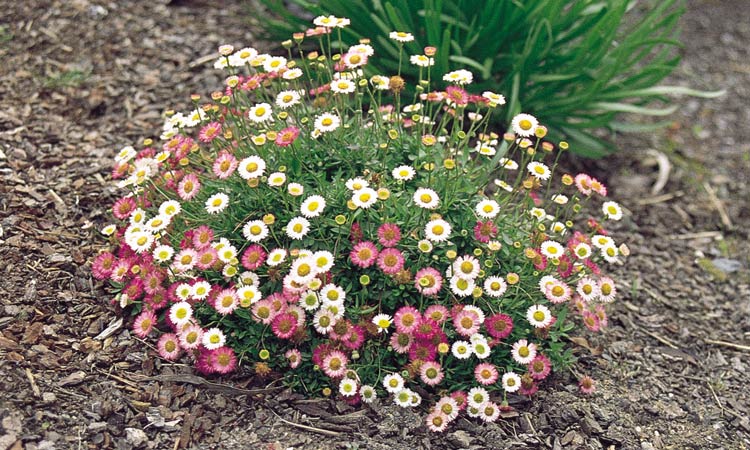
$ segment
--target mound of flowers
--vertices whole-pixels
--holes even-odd
[[[618,203],[598,200],[607,195],[604,185],[586,174],[553,176],[557,160],[568,144],[546,141],[546,129],[530,114],[517,114],[508,133],[497,134],[488,129],[489,117],[506,103],[502,94],[471,91],[471,71],[432,74],[434,47],[406,58],[402,46],[412,38],[408,32],[390,34],[400,45],[404,63],[419,66],[422,77],[415,98],[403,98],[404,82],[397,74],[365,75],[374,51],[366,40],[347,47],[340,36],[347,19],[318,17],[313,28],[284,43],[287,56],[260,55],[255,49],[221,46],[215,67],[226,72],[225,84],[208,98],[193,96],[194,110],[168,114],[158,143],[148,138],[139,150],[127,146],[117,154],[112,174],[123,194],[111,208],[116,222],[103,228],[113,248],[94,259],[92,270],[97,279],[108,280],[124,313],[134,315],[132,331],[141,338],[155,338],[161,359],[191,361],[202,374],[227,374],[243,366],[261,376],[281,376],[288,385],[310,395],[334,395],[354,404],[386,397],[404,408],[425,404],[427,427],[441,432],[462,412],[488,422],[497,420],[510,395],[533,395],[552,371],[568,367],[573,360],[568,334],[580,328],[597,331],[608,323],[604,305],[616,299],[615,283],[601,272],[602,263],[618,262],[628,251],[609,236],[602,224],[622,217]],[[310,40],[318,44],[318,51],[308,51]],[[579,217],[591,209],[597,218]]]

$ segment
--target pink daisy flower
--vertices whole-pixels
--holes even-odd
[[[230,347],[224,346],[210,351],[209,358],[213,371],[222,374],[226,374],[234,371],[237,366],[237,359],[233,350]]]
[[[285,357],[289,362],[290,368],[294,369],[298,367],[301,362],[302,357],[301,352],[297,349],[290,349],[285,353]]]
[[[600,325],[598,316],[594,313],[589,311],[585,311],[582,313],[583,321],[584,325],[590,330],[596,332],[600,330]]]
[[[279,131],[275,140],[275,143],[280,146],[285,147],[291,145],[298,136],[300,132],[299,128],[292,126]]]
[[[207,349],[201,347],[198,352],[196,359],[195,366],[196,370],[201,374],[208,375],[216,372],[211,360],[211,351]]]
[[[401,237],[401,233],[400,229],[396,224],[390,223],[384,223],[379,227],[377,231],[378,239],[381,245],[385,247],[395,247],[398,243]]]
[[[495,383],[499,379],[499,374],[497,370],[493,364],[489,363],[480,363],[475,367],[474,374],[476,379],[480,384],[485,385],[490,385]]]
[[[212,169],[215,176],[220,179],[225,179],[231,176],[237,168],[239,164],[238,160],[230,153],[223,149],[217,156],[213,164]]]
[[[222,130],[221,123],[217,122],[211,122],[202,127],[199,133],[199,140],[205,143],[209,143],[219,136]]]
[[[436,386],[443,380],[444,376],[441,366],[438,362],[430,361],[425,361],[420,367],[420,377],[423,382],[429,386]]]
[[[442,432],[446,430],[448,425],[449,425],[450,421],[446,416],[439,411],[434,411],[426,417],[426,424],[429,429],[434,432]]]
[[[255,270],[262,266],[265,261],[267,255],[264,249],[260,245],[254,244],[248,247],[244,252],[241,261],[242,266],[251,271]]]
[[[473,230],[475,239],[480,242],[484,243],[488,243],[491,239],[497,236],[498,229],[495,225],[490,219],[486,221],[478,221],[475,226]]]
[[[434,407],[434,411],[438,411],[442,413],[447,416],[450,421],[454,420],[458,415],[460,408],[456,400],[449,396],[444,396],[436,403]]]
[[[573,271],[574,267],[570,258],[566,254],[558,259],[557,272],[561,278],[565,279],[571,276]]]
[[[409,306],[403,306],[394,314],[394,322],[397,332],[402,333],[412,333],[419,325],[421,321],[421,315],[416,308]]]
[[[455,401],[458,406],[459,410],[461,410],[465,409],[467,405],[467,401],[468,397],[466,392],[464,391],[455,391],[449,395]]]
[[[396,353],[403,354],[408,352],[414,340],[413,336],[408,333],[403,333],[395,332],[391,337],[389,343]]]
[[[192,173],[185,176],[179,183],[177,192],[182,200],[190,200],[196,196],[200,190],[201,186],[200,182],[198,178],[195,174]]]
[[[361,347],[364,342],[365,337],[364,334],[364,329],[357,325],[355,325],[350,328],[349,333],[342,338],[344,345],[351,350],[355,350]]]
[[[179,343],[179,339],[175,333],[165,333],[158,339],[157,347],[160,357],[169,361],[174,361],[181,355],[181,349]]]
[[[198,254],[196,265],[199,269],[204,270],[209,269],[215,265],[218,260],[218,252],[213,247],[208,247],[201,250]]]
[[[528,372],[531,377],[536,380],[543,380],[550,374],[551,370],[551,362],[544,354],[538,353],[536,357],[529,363],[528,368]]]
[[[586,375],[579,380],[579,388],[582,393],[587,394],[592,394],[596,391],[595,382],[590,376]]]
[[[527,374],[521,377],[521,384],[518,393],[520,395],[531,396],[535,394],[538,390],[538,383],[534,381],[534,379]]]
[[[153,329],[153,328],[156,323],[157,319],[154,313],[147,310],[140,313],[136,318],[133,325],[133,330],[136,335],[141,338],[145,338]]]
[[[423,340],[417,340],[410,346],[409,353],[409,359],[412,361],[420,360],[421,361],[435,361],[437,354],[437,350],[436,346],[431,341]]]
[[[430,340],[437,334],[440,329],[440,327],[437,322],[433,321],[432,319],[422,318],[419,324],[415,330],[414,329],[414,334],[417,339],[424,340]]]
[[[119,199],[114,203],[113,208],[113,214],[117,219],[124,220],[128,219],[130,215],[137,207],[135,200],[131,197],[124,197]]]
[[[251,309],[253,317],[255,320],[266,325],[271,324],[277,313],[269,299],[263,299],[253,304]]]
[[[545,288],[544,293],[547,299],[551,302],[555,304],[560,304],[566,302],[570,299],[573,292],[571,288],[565,283],[561,281],[555,279],[555,280],[547,284]]]
[[[424,315],[425,317],[434,321],[439,324],[443,324],[447,319],[449,315],[448,309],[444,306],[440,305],[432,305],[426,309]]]
[[[456,332],[465,337],[470,337],[478,332],[481,324],[479,317],[476,312],[469,310],[463,309],[453,316],[453,324],[456,330]]]
[[[224,289],[217,294],[215,299],[213,303],[214,307],[219,314],[226,315],[231,314],[239,305],[239,300],[236,293],[234,289]]]
[[[489,317],[485,320],[484,325],[487,331],[493,338],[500,339],[505,339],[511,334],[514,325],[511,317],[505,314],[499,313]]]
[[[143,282],[140,278],[136,278],[132,280],[124,287],[122,292],[127,295],[130,300],[136,300],[140,298],[143,292]]]
[[[281,339],[287,339],[291,338],[297,329],[297,320],[295,316],[287,313],[282,313],[275,316],[272,322],[272,329],[274,334]]]
[[[346,372],[348,360],[345,354],[337,350],[333,350],[322,360],[322,369],[326,375],[332,378],[338,378],[343,377]]]
[[[190,270],[197,264],[198,258],[198,253],[193,249],[187,248],[182,250],[174,257],[172,265],[176,272],[185,272]]]
[[[442,282],[443,280],[440,272],[433,268],[428,267],[419,270],[415,276],[415,288],[422,294],[426,296],[432,296],[437,294],[442,287]]]
[[[459,87],[451,85],[447,87],[445,91],[446,99],[450,104],[457,106],[463,106],[467,105],[469,100],[469,96],[467,92],[463,89]]]
[[[378,256],[378,251],[376,247],[372,242],[366,241],[362,241],[355,245],[350,255],[352,263],[362,268],[367,268],[374,264]]]
[[[157,311],[167,306],[168,300],[166,290],[161,288],[151,294],[147,295],[143,300],[147,307],[148,308],[153,311]]]
[[[606,186],[595,178],[592,177],[590,181],[590,186],[592,191],[603,197],[607,197],[607,190]]]
[[[203,249],[210,246],[212,241],[214,237],[214,233],[212,229],[205,225],[201,225],[193,230],[193,235],[192,239],[193,245],[197,250]]]
[[[112,273],[113,268],[115,264],[116,260],[115,256],[109,252],[104,252],[96,257],[92,264],[92,273],[96,279],[103,280],[108,278]]]
[[[112,269],[110,276],[110,280],[117,282],[124,282],[129,273],[132,265],[130,259],[121,259],[116,261]]]
[[[603,305],[597,305],[595,309],[595,313],[599,320],[600,329],[601,328],[605,328],[608,324],[608,320],[607,315],[605,309]]]
[[[161,289],[163,280],[165,278],[165,274],[161,271],[154,268],[150,268],[142,275],[143,287],[147,294],[152,294],[158,290]]]
[[[404,263],[404,259],[403,254],[399,250],[392,248],[387,248],[380,252],[377,259],[378,267],[386,274],[394,275],[403,269]]]
[[[592,180],[590,176],[582,173],[575,176],[574,182],[576,186],[580,193],[585,196],[590,196],[592,192],[591,183]]]
[[[500,410],[497,404],[493,402],[489,401],[480,406],[480,417],[484,422],[489,423],[494,423],[498,419],[500,414]]]

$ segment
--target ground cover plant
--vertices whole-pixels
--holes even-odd
[[[365,77],[363,69],[377,56],[366,40],[347,45],[341,37],[349,19],[320,15],[310,29],[284,42],[287,56],[260,54],[254,49],[222,46],[215,67],[228,73],[223,87],[206,98],[195,95],[193,111],[169,113],[158,142],[148,138],[140,150],[127,146],[116,155],[112,176],[124,193],[111,208],[116,222],[102,230],[114,247],[94,260],[93,275],[111,281],[117,305],[133,316],[132,330],[138,337],[156,339],[159,356],[167,360],[188,359],[204,374],[227,374],[244,365],[260,376],[281,376],[291,386],[310,395],[334,395],[355,404],[386,396],[400,406],[415,407],[428,402],[427,427],[442,432],[461,411],[489,422],[499,419],[509,394],[533,395],[552,371],[567,368],[573,361],[568,336],[579,328],[597,331],[608,324],[604,306],[618,295],[614,281],[601,272],[603,264],[620,262],[628,253],[627,245],[618,245],[603,226],[607,220],[619,220],[624,213],[617,203],[605,200],[607,187],[587,174],[555,174],[556,161],[569,144],[547,140],[547,129],[531,114],[514,115],[511,133],[496,134],[488,128],[492,115],[505,108],[505,96],[491,91],[472,92],[473,73],[465,69],[434,73],[434,47],[409,55],[404,46],[415,38],[405,30],[390,33],[403,65],[419,67],[420,81],[409,98],[400,71]],[[591,393],[594,381],[582,375],[581,390]],[[303,51],[304,40],[317,41],[318,51]],[[580,212],[596,210],[596,217],[584,218]]]
[[[398,65],[399,46],[387,37],[392,29],[412,29],[415,39],[405,46],[413,54],[428,45],[438,46],[434,67],[440,74],[463,66],[474,71],[478,88],[504,92],[508,97],[508,106],[494,115],[495,122],[509,127],[513,117],[522,111],[532,113],[542,121],[556,139],[565,138],[573,143],[572,151],[587,156],[602,156],[618,149],[593,131],[607,129],[611,132],[630,132],[651,130],[669,124],[663,118],[675,110],[668,96],[680,94],[711,96],[720,94],[658,84],[680,63],[677,22],[684,11],[684,2],[677,0],[653,2],[633,2],[629,0],[599,0],[571,1],[545,0],[529,2],[484,0],[426,0],[422,1],[338,0],[319,2],[304,0],[262,0],[266,11],[256,25],[274,37],[285,36],[302,28],[307,15],[333,14],[349,17],[352,24],[343,34],[353,39],[372,38],[374,49],[387,56],[372,63],[380,71],[395,72]],[[402,67],[401,75],[416,82],[420,75],[417,67]],[[625,122],[619,113],[632,113],[653,118]],[[269,12],[279,20],[268,19]]]

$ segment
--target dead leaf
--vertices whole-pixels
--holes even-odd
[[[569,340],[574,343],[588,350],[593,356],[597,356],[601,355],[603,351],[603,347],[601,345],[594,347],[591,346],[589,342],[585,338],[581,337],[569,337]]]
[[[62,387],[67,386],[80,384],[85,379],[86,373],[82,371],[78,371],[69,375],[58,382],[58,386]]]

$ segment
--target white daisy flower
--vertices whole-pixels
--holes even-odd
[[[322,133],[330,132],[333,131],[339,127],[341,120],[338,116],[331,113],[324,113],[315,118],[314,125],[315,129]]]
[[[463,69],[458,70],[447,73],[443,76],[443,80],[451,83],[455,83],[460,85],[464,85],[472,83],[473,79],[473,74],[467,70]]]
[[[152,246],[155,240],[154,236],[150,233],[145,231],[136,232],[127,237],[126,240],[127,245],[133,249],[137,253],[142,253],[149,250]]]
[[[292,280],[301,285],[305,285],[309,282],[318,274],[314,260],[310,257],[300,257],[294,261],[290,269],[290,273]]]
[[[429,67],[433,66],[435,62],[434,58],[429,57],[425,55],[410,55],[410,63],[417,66],[422,67]]]
[[[500,205],[495,201],[486,199],[479,202],[476,206],[475,210],[478,215],[483,218],[488,219],[493,219],[499,214],[500,210]]]
[[[308,218],[318,217],[323,211],[326,206],[326,201],[323,196],[317,195],[312,195],[304,200],[301,206],[301,214]]]
[[[274,56],[266,59],[264,62],[263,67],[266,72],[277,72],[283,68],[285,68],[288,60],[284,57],[278,56]]]
[[[199,281],[192,286],[191,291],[191,298],[198,300],[202,300],[206,298],[209,294],[211,289],[211,284],[206,281]]]
[[[247,114],[248,118],[253,122],[257,123],[261,123],[271,119],[272,115],[272,108],[270,104],[264,102],[257,104],[250,108]]]
[[[353,204],[358,207],[363,209],[367,209],[376,203],[377,199],[377,191],[368,187],[366,187],[354,192],[352,199]]]
[[[240,274],[239,281],[242,285],[248,286],[251,285],[259,289],[260,283],[260,277],[256,273],[249,271],[245,271]]]
[[[315,291],[311,290],[307,290],[299,298],[298,302],[301,307],[307,311],[312,312],[317,310],[320,305],[318,295]]]
[[[205,203],[205,207],[206,211],[210,214],[216,214],[221,212],[228,206],[229,202],[229,198],[227,194],[223,193],[216,193],[208,198]]]
[[[494,184],[499,187],[508,192],[512,192],[513,191],[513,187],[503,180],[498,179],[494,179]]]
[[[115,162],[122,163],[127,162],[136,156],[137,154],[136,150],[131,146],[127,146],[122,148],[115,157]]]
[[[339,385],[339,391],[343,397],[350,397],[354,396],[357,392],[358,388],[356,381],[352,379],[348,378],[344,378]]]
[[[484,292],[489,296],[493,298],[500,298],[505,292],[507,288],[507,284],[503,278],[498,276],[490,276],[485,279],[484,284]]]
[[[158,215],[147,221],[144,225],[145,229],[155,234],[169,226],[171,219],[169,216],[162,215]]]
[[[386,314],[378,314],[372,318],[372,322],[378,329],[378,333],[383,333],[383,332],[387,333],[390,326],[392,322],[392,317]]]
[[[443,242],[448,240],[452,230],[451,225],[443,219],[436,219],[428,222],[425,226],[425,236],[429,241],[436,242]]]
[[[438,195],[434,190],[426,188],[418,188],[415,192],[413,196],[413,200],[419,207],[427,209],[435,209],[438,207],[440,199],[439,199]]]
[[[522,364],[524,365],[528,364],[535,358],[537,353],[536,349],[536,345],[532,343],[528,343],[527,339],[522,339],[513,344],[511,353],[513,358],[518,364]]]
[[[451,347],[451,351],[454,357],[458,359],[468,359],[473,353],[472,345],[468,342],[460,340],[453,342]]]
[[[547,240],[542,243],[541,248],[541,252],[545,257],[550,258],[559,258],[563,256],[565,251],[563,246],[559,243],[555,241]]]
[[[235,67],[241,67],[247,64],[258,56],[258,53],[256,49],[248,47],[239,50],[229,56],[229,65]]]
[[[514,132],[517,136],[524,137],[528,137],[533,136],[538,124],[537,120],[533,115],[522,113],[515,116],[512,120],[511,126]]]
[[[342,94],[349,94],[355,92],[356,88],[356,84],[352,81],[347,79],[338,79],[340,80],[335,80],[331,82],[331,91],[335,93]]]
[[[623,214],[621,207],[616,202],[612,201],[608,201],[603,203],[602,207],[602,211],[604,215],[607,219],[618,221],[622,218]]]
[[[218,328],[210,328],[203,333],[202,339],[202,343],[205,348],[209,350],[212,350],[220,348],[224,346],[226,339],[224,333]]]
[[[620,260],[618,257],[620,253],[619,248],[613,245],[611,246],[606,246],[601,249],[600,252],[603,258],[609,263],[615,263]]]
[[[334,256],[331,252],[327,251],[320,251],[313,253],[312,257],[315,261],[316,266],[319,273],[325,273],[329,271],[334,265]]]
[[[615,246],[615,242],[611,237],[603,235],[594,235],[591,240],[592,244],[596,247],[600,249],[610,246]]]
[[[253,284],[245,285],[237,289],[237,296],[239,300],[241,305],[246,306],[251,305],[261,300],[262,296],[258,289],[258,287]]]
[[[410,42],[414,40],[414,36],[410,33],[406,32],[394,31],[389,34],[390,38],[399,42],[404,43]]]
[[[289,183],[287,190],[290,195],[295,196],[295,197],[300,196],[304,193],[304,186],[298,183]]]
[[[267,265],[272,267],[277,266],[283,263],[287,256],[287,252],[285,249],[277,248],[268,253],[268,256],[266,261]]]
[[[505,105],[506,101],[504,96],[490,91],[484,91],[481,96],[485,98],[490,101],[490,106],[494,107],[498,105]]]
[[[177,201],[173,200],[169,200],[162,203],[159,207],[159,214],[168,216],[173,217],[181,212],[181,204]]]
[[[473,256],[466,255],[458,258],[452,263],[453,274],[458,277],[468,279],[474,279],[478,276],[481,269],[479,261]]]
[[[473,387],[467,394],[467,405],[479,408],[485,403],[488,402],[490,398],[489,394],[486,389],[479,387]]]
[[[299,68],[294,67],[296,68],[289,69],[283,72],[282,77],[285,80],[294,80],[302,76],[303,74],[302,70]]]
[[[536,161],[532,161],[527,165],[527,169],[530,174],[536,178],[542,180],[546,180],[550,178],[551,174],[551,170],[544,164],[540,162]]]
[[[159,245],[153,250],[152,255],[154,259],[157,263],[162,263],[167,262],[171,259],[174,254],[174,250],[171,246],[167,245]]]
[[[472,343],[472,350],[475,356],[479,359],[484,359],[490,356],[491,352],[490,346],[486,339],[482,337],[482,339],[475,339]],[[472,338],[477,335],[482,336],[478,333],[474,335],[473,334]]]
[[[341,287],[331,283],[324,285],[320,292],[320,297],[324,303],[341,303],[345,300],[346,296],[346,292]]]
[[[297,240],[301,239],[308,233],[310,228],[310,224],[308,220],[302,217],[295,217],[288,222],[286,229],[286,234],[291,238]]]
[[[283,185],[286,181],[287,177],[283,172],[274,172],[268,176],[267,182],[269,186],[274,187],[278,187]]]
[[[183,301],[175,303],[170,307],[169,314],[170,321],[179,327],[188,323],[192,317],[193,312],[192,307],[189,303]]]
[[[369,404],[373,402],[377,397],[377,392],[372,386],[368,385],[362,385],[359,391],[362,402]]]
[[[301,97],[299,91],[293,90],[286,90],[278,93],[275,101],[276,105],[282,109],[286,109],[294,106],[300,103]]]
[[[257,178],[263,175],[266,167],[266,163],[261,157],[253,155],[243,159],[239,163],[237,171],[242,178],[246,180]]]
[[[552,317],[551,313],[549,309],[543,305],[534,305],[529,307],[526,314],[526,317],[530,324],[536,328],[544,328],[548,326],[552,323]]]
[[[357,177],[347,180],[345,185],[349,190],[353,191],[357,191],[361,189],[369,186],[369,182],[362,178]]]
[[[573,252],[577,258],[582,260],[589,258],[592,252],[591,247],[586,243],[580,242],[573,248]]]
[[[266,224],[264,224],[262,220],[253,220],[246,223],[243,227],[242,231],[245,238],[250,242],[257,243],[261,241],[267,237],[269,233],[269,230]]]
[[[399,392],[404,389],[404,379],[399,373],[393,373],[385,376],[382,382],[383,387],[390,393],[394,394]]]
[[[509,393],[515,392],[519,390],[521,386],[521,379],[519,375],[513,372],[508,372],[503,375],[502,380],[502,385],[505,391]]]
[[[390,86],[390,78],[378,75],[373,75],[370,80],[371,84],[375,87],[376,90],[388,90]]]
[[[450,289],[456,296],[461,297],[466,297],[472,295],[473,290],[475,287],[475,283],[473,279],[468,279],[455,276],[450,279]]]

